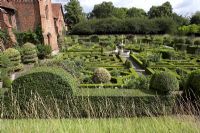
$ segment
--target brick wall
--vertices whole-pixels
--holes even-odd
[[[22,31],[34,30],[39,24],[40,26],[41,21],[40,19],[40,15],[39,4],[37,0],[31,0],[26,2],[24,1],[13,1],[12,4],[16,9],[17,10],[16,14],[17,30]]]
[[[41,23],[43,34],[44,39],[44,43],[48,45],[52,45],[51,46],[53,50],[58,50],[57,38],[57,34],[55,28],[54,20],[53,16],[51,0],[40,0],[39,3],[40,9]],[[47,9],[49,11],[46,11],[46,7]]]

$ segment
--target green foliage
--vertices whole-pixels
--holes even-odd
[[[12,83],[12,82],[9,76],[8,69],[6,68],[2,68],[1,70],[0,77],[1,75],[1,80],[3,83],[3,88],[10,88]]]
[[[97,83],[107,83],[111,80],[111,76],[108,70],[104,68],[99,68],[95,69],[93,77],[94,82]]]
[[[148,77],[142,76],[141,76],[137,78],[132,78],[128,81],[127,86],[128,89],[137,89],[148,90],[149,88],[149,81]]]
[[[70,0],[67,5],[64,6],[65,12],[66,12],[65,15],[65,19],[67,22],[69,26],[70,29],[73,25],[78,23],[84,19],[84,16],[82,11],[82,7],[80,6],[80,2],[77,0]]]
[[[114,10],[114,6],[112,2],[103,2],[100,4],[95,5],[93,10],[92,11],[92,17],[99,18],[105,18],[112,17],[113,14],[112,14]]]
[[[35,45],[31,43],[25,43],[22,47],[22,59],[23,63],[37,63],[38,61],[37,53],[37,49]]]
[[[129,9],[125,8],[119,8],[115,7],[113,11],[112,15],[117,18],[123,19],[127,17],[127,10]]]
[[[174,91],[179,90],[179,83],[176,77],[177,76],[175,76],[172,74],[168,72],[160,72],[158,73],[159,72],[155,73],[152,77],[150,81],[150,89],[157,91],[164,94],[168,94]]]
[[[173,43],[176,45],[177,44],[181,44],[182,45],[186,44],[186,39],[181,37],[176,37],[173,39]],[[187,41],[190,41],[190,40],[187,39]],[[188,43],[189,42],[187,42],[187,43]]]
[[[198,46],[196,47],[200,46],[200,39],[198,39],[194,41],[194,45]]]
[[[50,45],[38,44],[37,46],[38,56],[41,60],[42,59],[46,58],[51,54],[52,50],[52,49]]]
[[[177,13],[173,13],[172,16],[173,20],[180,26],[187,25],[189,25],[190,22],[188,18],[181,16],[183,15],[178,15]]]
[[[152,62],[157,62],[161,61],[161,59],[162,55],[159,53],[155,53],[153,54],[148,56],[148,60]]]
[[[185,43],[185,44],[192,45],[193,45],[193,40],[189,38],[186,38]]]
[[[8,31],[6,30],[1,30],[0,28],[0,40],[2,40],[2,42],[5,47],[9,47],[10,43],[10,38],[8,34]]]
[[[127,13],[127,17],[130,17],[128,18],[133,17],[146,17],[147,16],[146,12],[142,9],[137,8],[133,7],[129,9],[128,9]]]
[[[200,12],[196,12],[191,18],[190,23],[193,24],[200,24]]]
[[[148,13],[149,18],[165,17],[171,17],[173,12],[172,9],[173,11],[171,4],[168,2],[163,3],[161,6],[152,6],[150,9]]]
[[[169,46],[173,46],[172,43],[172,38],[169,36],[165,37],[163,39],[163,44]]]
[[[2,80],[3,84],[3,88],[11,88],[12,82],[10,78],[11,77],[5,76],[7,77],[3,77]]]
[[[130,34],[150,34],[148,33],[155,34],[160,34],[171,33],[175,33],[177,28],[176,24],[173,20],[172,18],[157,18],[153,19],[141,18],[128,18],[124,19],[112,18],[106,18],[102,19],[92,19],[87,21],[81,22],[75,25],[71,30],[72,34],[117,34],[125,33],[125,34],[129,33]]]
[[[189,76],[187,82],[187,87],[185,91],[185,93],[187,93],[188,94],[189,92],[189,96],[198,96],[199,98],[200,94],[200,81],[199,83],[200,79],[200,70],[195,70],[197,71],[193,71]]]
[[[4,68],[12,67],[11,61],[10,61],[9,57],[4,54],[1,52],[0,55],[0,66]]]
[[[21,32],[15,31],[16,38],[19,45],[21,46],[27,42],[33,43],[34,44],[38,44],[43,43],[43,37],[42,30],[40,26],[37,26],[35,30],[34,31],[30,31],[30,30],[26,32]]]
[[[153,43],[158,46],[163,44],[163,39],[159,37],[155,38],[154,37]]]
[[[196,34],[199,35],[200,33],[200,26],[195,24],[190,24],[192,25],[182,26],[178,28],[179,33],[185,35],[185,34],[188,35],[192,34],[192,35]]]
[[[115,68],[111,71],[111,75],[116,77],[120,76],[120,71],[116,68]]]
[[[64,51],[65,49],[66,44],[65,43],[65,38],[63,36],[59,36],[57,42],[58,40],[58,46],[61,51]]]
[[[100,39],[99,39],[98,35],[94,35],[90,37],[91,42],[93,42],[98,43]]]
[[[3,60],[4,64],[4,67],[9,67],[10,70],[15,70],[13,71],[17,70],[22,69],[21,66],[20,62],[21,64],[21,56],[19,51],[13,48],[8,48],[10,49],[7,49],[2,53],[7,57],[3,58],[4,62]],[[8,62],[5,61],[7,60]],[[8,60],[9,58],[9,62]]]
[[[125,65],[127,68],[132,68],[132,64],[130,60],[126,60]]]
[[[171,50],[160,50],[161,55],[162,53],[162,58],[165,59],[170,59],[170,60],[174,58],[175,54],[175,52]]]
[[[32,94],[38,94],[42,97],[44,98],[48,97],[52,97],[60,99],[65,98],[66,95],[72,96],[73,92],[77,87],[77,83],[73,77],[65,71],[63,69],[55,67],[38,67],[33,69],[26,74],[14,80],[12,84],[13,92],[19,96],[18,98],[23,99],[29,99]]]

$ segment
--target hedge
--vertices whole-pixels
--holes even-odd
[[[13,92],[17,94],[18,98],[23,98],[27,99],[33,93],[37,93],[41,96],[44,97],[48,97],[52,96],[59,99],[59,98],[63,98],[66,95],[72,95],[74,90],[77,88],[77,83],[72,76],[62,69],[61,68],[53,67],[39,67],[35,68],[26,74],[14,80],[12,84]]]
[[[200,96],[200,69],[198,70],[196,70],[192,72],[189,76],[187,80],[187,87],[185,91],[186,94],[190,94],[187,96],[192,96],[193,99],[194,97],[198,99]]]
[[[134,54],[132,54],[130,55],[131,59],[132,59],[141,67],[143,67],[143,62],[138,59]]]
[[[150,75],[155,73],[154,70],[148,67],[145,69],[145,72]]]
[[[88,118],[109,118],[122,117],[145,116],[154,116],[162,115],[171,114],[174,106],[175,100],[175,96],[153,96],[135,97],[113,96],[75,96],[70,99],[60,99],[56,101],[52,97],[47,100],[41,100],[43,99],[37,100],[37,97],[31,101],[27,101],[24,107],[20,109],[19,113],[18,101],[15,100],[16,104],[10,104],[7,106],[0,106],[0,113],[4,111],[7,113],[2,113],[2,118],[13,118],[17,119],[22,118],[60,118],[83,118],[81,117]],[[33,105],[34,102],[36,109],[35,107],[34,112],[30,106]]]

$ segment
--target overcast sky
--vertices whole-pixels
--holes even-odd
[[[81,5],[86,13],[90,12],[93,8],[94,5],[97,4],[101,3],[104,1],[109,1],[113,2],[113,4],[117,7],[128,7],[126,8],[134,7],[141,8],[145,10],[146,11],[148,11],[152,5],[160,5],[165,2],[168,1],[166,0],[79,0],[81,4]],[[167,0],[172,4],[174,11],[179,14],[185,15],[189,15],[197,11],[200,11],[200,0],[199,0]],[[66,4],[68,0],[53,0],[51,1],[56,2]]]

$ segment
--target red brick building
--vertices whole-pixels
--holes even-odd
[[[58,36],[62,35],[65,24],[64,22],[62,5],[61,4],[57,4],[51,3],[51,0],[0,0],[0,28],[4,29],[6,28],[7,29],[12,41],[15,42],[15,37],[13,33],[12,34],[12,29],[17,29],[15,30],[24,32],[22,31],[34,30],[39,24],[42,28],[44,40],[44,44],[50,44],[53,50],[58,50],[57,40]]]

